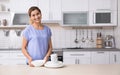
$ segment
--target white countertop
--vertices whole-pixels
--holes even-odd
[[[60,68],[55,68],[57,69],[53,68],[39,67],[30,67],[27,65],[8,65],[10,66],[6,65],[0,65],[0,75],[120,75],[120,65],[65,65],[64,67]]]

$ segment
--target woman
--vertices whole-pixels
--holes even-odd
[[[38,7],[35,6],[31,7],[28,11],[28,12],[31,24],[25,28],[22,35],[23,35],[22,51],[25,56],[26,56],[27,60],[27,64],[29,64],[32,68],[33,66],[31,63],[31,61],[36,60],[45,60],[45,62],[47,61],[52,51],[52,47],[51,36],[51,32],[50,28],[45,25],[42,24],[41,21],[42,16],[41,11]]]

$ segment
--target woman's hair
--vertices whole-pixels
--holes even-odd
[[[41,10],[36,6],[31,6],[33,7],[29,8],[28,13],[29,16],[31,16],[31,12],[35,10],[38,10],[41,14]]]
[[[29,8],[28,13],[29,17],[31,17],[31,12],[35,10],[38,10],[41,14],[41,10],[37,7],[35,6],[31,6],[33,7]],[[30,18],[30,24],[33,24],[33,22]]]

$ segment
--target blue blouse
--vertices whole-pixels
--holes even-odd
[[[48,49],[49,41],[51,37],[52,33],[51,35],[51,31],[49,27],[45,25],[44,24],[44,29],[43,30],[39,30],[35,29],[32,25],[28,25],[30,26],[27,26],[24,30],[22,34],[24,38],[25,37],[28,43],[27,46],[27,50],[29,54],[32,58],[34,60],[40,60],[44,58],[47,53]]]

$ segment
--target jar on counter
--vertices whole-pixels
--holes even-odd
[[[7,26],[7,20],[5,19],[4,18],[2,24],[3,22],[3,26]]]

